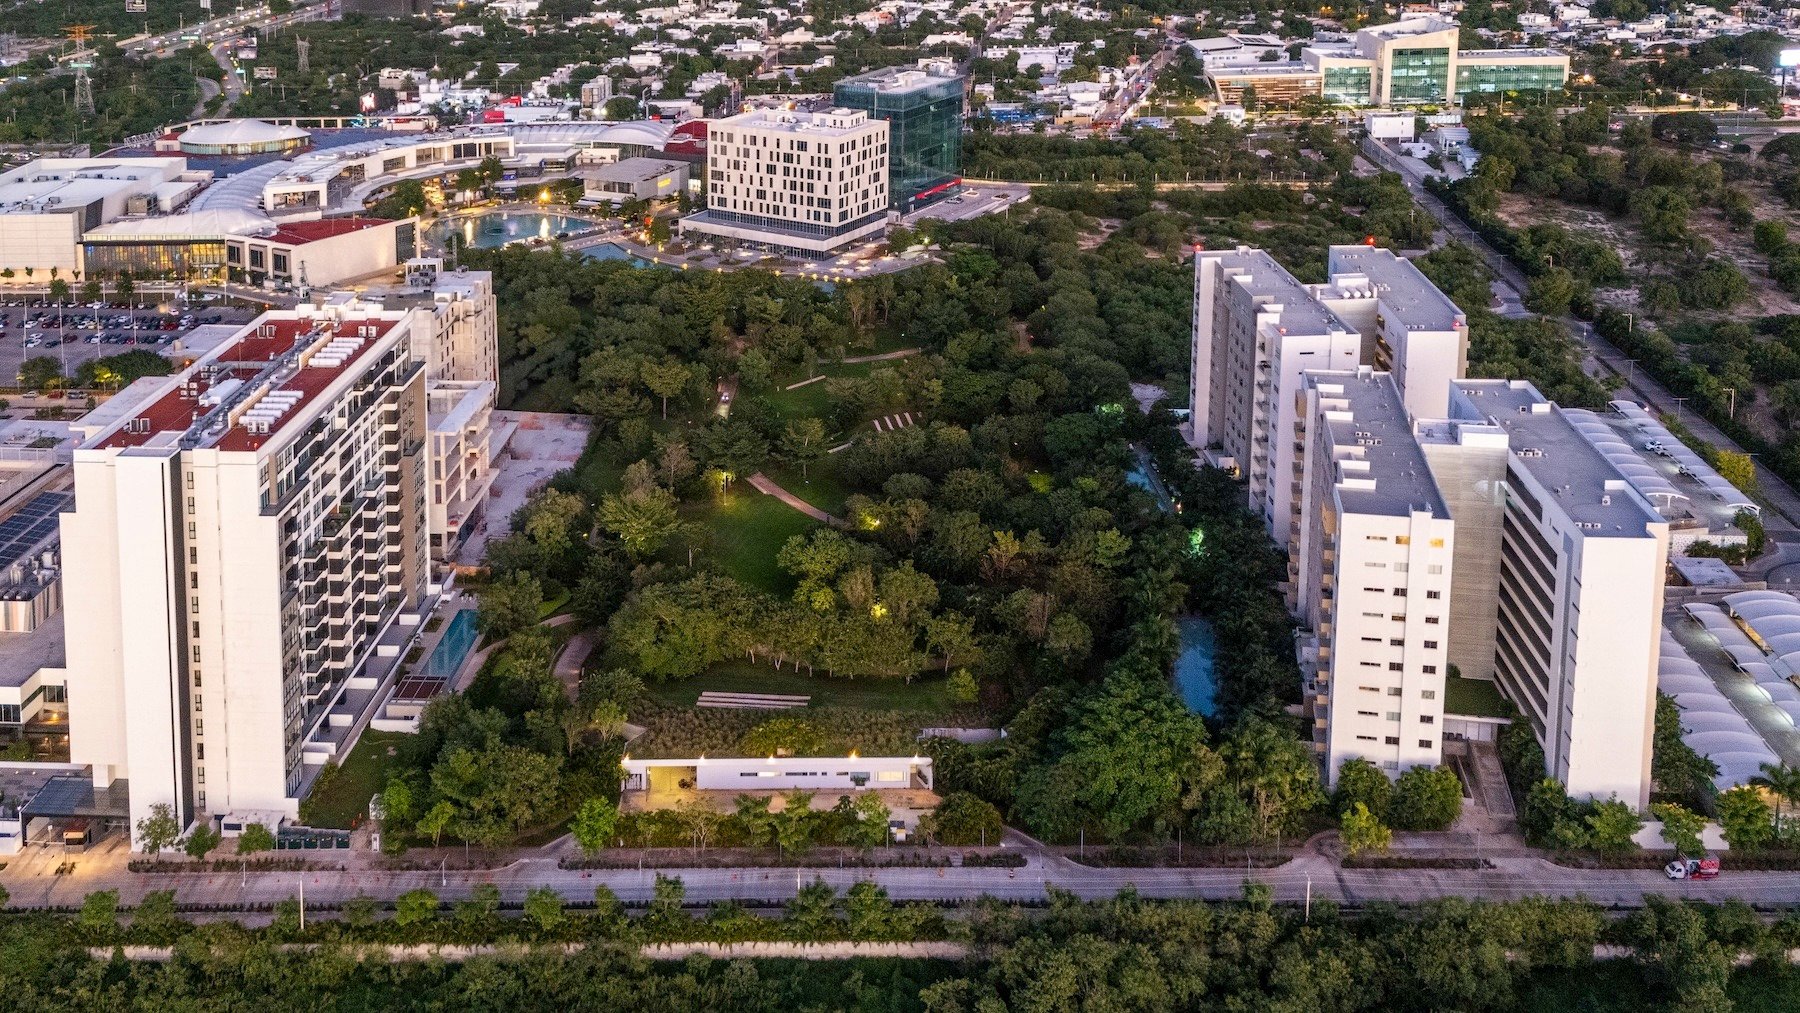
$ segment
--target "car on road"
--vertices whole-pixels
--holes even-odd
[[[1664,870],[1667,878],[1671,880],[1700,880],[1718,878],[1721,870],[1720,860],[1714,857],[1699,859],[1677,859],[1668,863]]]

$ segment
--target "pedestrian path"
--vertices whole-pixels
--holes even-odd
[[[826,512],[787,490],[759,471],[749,477],[748,481],[752,487],[765,494],[773,496],[792,508],[814,519],[835,527],[845,527],[845,521]]]

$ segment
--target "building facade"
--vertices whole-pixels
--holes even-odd
[[[804,257],[823,256],[855,241],[878,236],[885,230],[889,204],[889,125],[858,110],[836,109],[808,114],[786,110],[754,110],[712,124],[707,153],[707,209],[681,220],[682,233],[729,240]]]
[[[75,451],[76,510],[61,516],[69,593],[82,604],[67,614],[72,760],[90,765],[96,787],[127,780],[133,825],[156,804],[168,804],[184,826],[206,813],[294,814],[313,777],[353,736],[416,626],[427,590],[425,350],[416,339],[410,311],[309,308],[267,313],[114,417]]]
[[[1333,782],[1346,759],[1366,759],[1393,778],[1414,766],[1436,766],[1441,760],[1456,525],[1427,467],[1392,375],[1365,368],[1352,372],[1308,372],[1303,379],[1304,454],[1297,470],[1305,501],[1303,534],[1290,553],[1290,576],[1300,588],[1298,613],[1305,631],[1300,648],[1306,707],[1328,781]]]
[[[945,64],[932,69],[887,68],[838,81],[834,91],[834,102],[841,107],[859,110],[890,125],[889,197],[891,208],[903,214],[956,193],[961,183],[960,159],[966,80]]]

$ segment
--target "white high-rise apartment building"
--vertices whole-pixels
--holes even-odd
[[[91,766],[97,786],[128,778],[133,824],[159,802],[171,805],[183,825],[206,813],[293,815],[314,774],[353,736],[415,627],[428,586],[426,337],[418,312],[352,304],[267,313],[132,404],[119,406],[75,452],[76,510],[63,515],[72,760]]]
[[[1310,632],[1301,649],[1306,708],[1328,780],[1334,783],[1343,761],[1366,758],[1393,778],[1415,765],[1436,766],[1441,760],[1453,564],[1457,529],[1416,441],[1392,376],[1364,368],[1353,372],[1308,372],[1302,380],[1305,448],[1301,458],[1305,520],[1291,562],[1299,589],[1300,619]]]
[[[1506,433],[1510,453],[1484,482],[1500,490],[1498,582],[1491,586],[1457,583],[1457,605],[1492,595],[1495,615],[1493,679],[1503,694],[1519,708],[1543,747],[1549,775],[1562,781],[1572,796],[1606,798],[1614,795],[1641,809],[1648,804],[1660,628],[1669,545],[1669,522],[1562,411],[1527,382],[1462,380],[1453,385],[1452,419],[1482,423]]]
[[[1203,252],[1196,256],[1191,425],[1194,445],[1207,449],[1211,460],[1245,477],[1250,508],[1263,517],[1272,537],[1287,542],[1297,483],[1293,475],[1300,376],[1306,370],[1346,370],[1358,366],[1361,338],[1351,326],[1263,250],[1241,247],[1231,251]]]
[[[1271,537],[1291,548],[1301,523],[1295,461],[1304,420],[1298,415],[1300,376],[1308,370],[1349,370],[1363,364],[1392,373],[1409,417],[1446,415],[1449,384],[1467,365],[1467,330],[1464,314],[1409,262],[1386,250],[1362,246],[1331,247],[1326,284],[1302,285],[1265,251],[1246,247],[1196,254],[1191,437],[1212,462],[1244,476],[1250,508],[1262,516]]]
[[[1450,383],[1467,373],[1468,331],[1466,315],[1409,260],[1396,256],[1391,250],[1365,245],[1338,245],[1328,249],[1327,269],[1330,280],[1323,297],[1329,306],[1363,335],[1361,364],[1392,373],[1409,414],[1415,418],[1439,418],[1448,415]]]
[[[707,209],[681,220],[682,232],[738,241],[801,257],[817,257],[885,231],[889,200],[890,124],[858,110],[838,109],[812,113],[765,109],[745,112],[713,123],[709,131],[707,162]]]

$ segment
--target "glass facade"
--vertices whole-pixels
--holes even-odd
[[[846,79],[835,86],[834,102],[841,107],[863,111],[890,124],[890,206],[904,213],[954,193],[960,178],[960,149],[965,80],[914,71],[889,69]]]
[[[114,277],[125,270],[139,278],[182,277],[216,270],[218,266],[227,263],[226,244],[222,238],[170,238],[166,240],[148,239],[108,242],[90,241],[84,244],[84,262],[91,277]]]
[[[1393,50],[1389,84],[1389,101],[1395,104],[1444,102],[1448,97],[1450,53],[1449,48],[1406,48]]]
[[[1556,90],[1564,86],[1566,78],[1566,65],[1559,63],[1521,64],[1468,64],[1459,62],[1456,87],[1457,94]]]
[[[1371,104],[1373,100],[1373,89],[1372,85],[1373,69],[1367,66],[1351,67],[1328,67],[1323,72],[1323,96],[1328,103],[1358,106]]]

